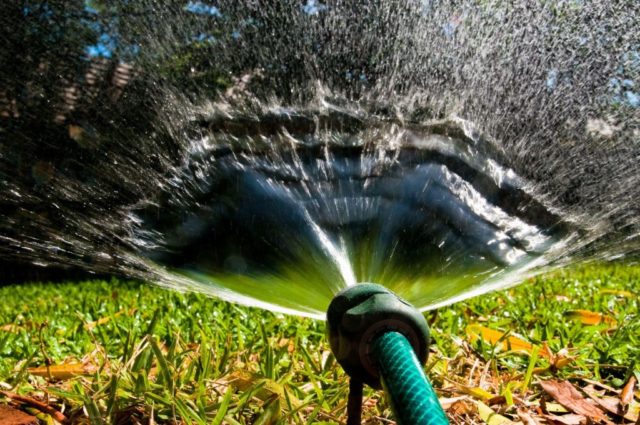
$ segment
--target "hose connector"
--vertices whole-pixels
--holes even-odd
[[[381,334],[392,331],[400,333],[408,340],[420,363],[425,364],[428,355],[429,337],[429,330],[424,316],[408,303],[387,288],[377,284],[365,283],[349,287],[336,295],[330,304],[327,312],[328,334],[331,348],[337,361],[351,378],[365,383],[374,388],[381,388],[381,381],[377,361],[373,353],[373,341]]]

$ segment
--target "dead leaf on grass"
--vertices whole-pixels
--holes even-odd
[[[582,415],[590,419],[608,424],[614,424],[606,416],[603,410],[592,404],[570,383],[566,381],[559,381],[552,380],[548,381],[540,381],[539,383],[547,394],[551,395],[554,399],[567,408],[575,413]]]
[[[616,394],[620,394],[620,390],[618,390],[610,386],[598,381],[589,379],[588,378],[584,378],[581,380],[588,384],[590,384],[596,388],[600,388]]]
[[[450,407],[446,409],[447,413],[451,416],[458,416],[473,415],[477,414],[477,406],[473,403],[471,399],[467,398],[466,399],[457,401],[458,402],[453,403]]]
[[[13,408],[9,406],[0,404],[0,425],[38,425],[39,422],[37,418],[21,411]]]
[[[49,415],[59,423],[66,424],[68,421],[65,415],[60,412],[53,407],[34,398],[20,395],[6,391],[0,391],[0,394],[16,402],[28,405],[40,411]]]
[[[631,298],[632,298],[636,296],[632,293],[628,291],[623,290],[607,289],[604,289],[600,290],[601,295],[602,294],[608,294],[618,296],[618,297]]]
[[[569,413],[569,411],[565,407],[558,403],[546,402],[545,404],[544,402],[545,411],[551,413]]]
[[[605,410],[613,414],[624,418],[635,423],[639,418],[640,405],[632,400],[632,403],[628,405],[628,410],[621,403],[619,397],[601,396],[593,386],[588,386],[582,389],[585,393],[601,407]]]
[[[456,404],[463,401],[468,400],[469,400],[469,396],[457,396],[459,397],[445,398],[439,398],[439,402],[441,406],[445,411],[449,409]]]
[[[526,409],[522,408],[518,408],[517,411],[518,417],[520,418],[524,425],[538,425],[540,424]]]
[[[90,363],[67,363],[69,364],[53,365],[48,367],[42,366],[28,369],[29,373],[33,375],[38,376],[55,379],[56,380],[67,380],[80,375],[91,375],[97,370],[97,366]]]
[[[553,425],[587,425],[587,419],[585,416],[576,414],[567,414],[562,416],[546,415],[541,416],[549,423]]]
[[[20,326],[15,324],[5,324],[7,325],[0,326],[0,330],[2,331],[14,333],[18,333],[21,329],[24,329]]]
[[[623,406],[625,406],[629,404],[633,401],[635,388],[637,381],[636,376],[631,376],[628,381],[625,385],[620,395],[620,401]]]
[[[487,405],[479,401],[475,401],[478,410],[478,414],[487,425],[507,425],[514,424],[514,422],[507,418],[497,413]]]
[[[534,368],[533,375],[540,375],[549,372],[555,373],[559,370],[564,368],[570,365],[575,361],[576,357],[570,356],[566,356],[560,352],[558,355],[549,355],[549,366]]]
[[[576,320],[585,325],[593,326],[598,325],[605,324],[609,326],[609,328],[613,328],[617,326],[617,321],[611,317],[598,313],[585,310],[569,310],[564,313],[564,316],[571,319]]]
[[[451,384],[460,392],[468,395],[474,398],[479,400],[486,401],[493,399],[495,395],[480,387],[472,387],[464,385],[452,380],[444,378],[445,380]]]
[[[471,340],[474,341],[481,339],[489,343],[497,346],[506,351],[506,350],[525,353],[530,355],[534,348],[532,344],[514,335],[507,335],[506,333],[476,324],[468,326],[466,330]],[[546,356],[546,354],[542,350],[539,355]]]

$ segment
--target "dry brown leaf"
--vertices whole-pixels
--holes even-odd
[[[465,399],[467,400],[462,400],[452,404],[450,408],[446,409],[448,414],[454,416],[461,416],[475,414],[477,413],[477,408],[470,399]]]
[[[97,366],[90,363],[67,363],[69,364],[53,365],[48,367],[44,366],[33,368],[29,368],[28,370],[32,375],[45,377],[60,380],[66,380],[79,375],[89,375],[93,373],[97,370]]]
[[[17,333],[23,328],[18,325],[14,324],[5,324],[7,325],[0,326],[0,330],[2,331],[14,333]]]
[[[540,423],[532,416],[531,416],[529,412],[523,408],[518,408],[517,411],[518,417],[520,418],[524,425],[539,425]]]
[[[13,408],[9,406],[0,404],[0,425],[38,425],[39,422],[37,418],[21,411]]]
[[[630,404],[633,400],[635,387],[637,382],[636,377],[632,375],[624,387],[620,395],[620,401],[623,406]]]
[[[584,378],[581,380],[588,384],[590,384],[596,388],[600,388],[616,394],[620,394],[620,390],[614,388],[601,382],[593,380],[586,378]]]
[[[8,332],[17,333],[24,330],[30,331],[38,327],[38,324],[31,321],[25,320],[19,316],[16,321],[16,322],[4,324],[5,325],[0,326],[0,330]]]
[[[549,352],[549,359],[550,365],[545,367],[534,368],[533,373],[534,375],[538,375],[549,372],[555,373],[557,371],[570,365],[575,361],[576,357],[568,356],[561,353],[556,355]]]
[[[555,425],[583,425],[587,424],[587,419],[585,416],[576,414],[569,414],[560,416],[548,415],[541,415],[548,423]]]
[[[531,354],[533,348],[532,344],[516,336],[512,335],[508,336],[504,333],[478,324],[474,324],[467,327],[466,331],[472,341],[475,341],[481,339],[499,347],[503,350],[507,350],[529,354]],[[539,355],[547,357],[547,353],[541,350]]]
[[[9,392],[5,391],[0,391],[0,394],[17,402],[28,405],[40,411],[49,415],[58,422],[64,424],[68,423],[66,416],[51,406],[33,398],[24,396]]]
[[[607,411],[613,414],[624,418],[635,423],[639,418],[639,405],[636,403],[631,404],[628,410],[622,405],[618,397],[607,397],[601,396],[592,386],[588,386],[582,389],[586,394],[600,406]]]
[[[469,400],[469,396],[457,396],[459,397],[445,398],[439,398],[439,402],[441,406],[445,411],[449,409],[456,404],[462,401]]]
[[[585,310],[569,310],[564,313],[564,316],[578,321],[583,324],[588,325],[596,325],[605,324],[612,328],[616,326],[617,324],[616,320],[608,316],[598,313]]]
[[[608,424],[613,424],[606,416],[604,412],[598,407],[590,403],[573,385],[566,381],[559,381],[552,380],[548,381],[541,381],[539,382],[543,389],[557,401],[561,404],[575,413],[585,416],[590,419]]]
[[[507,403],[507,401],[506,396],[502,395],[499,395],[492,398],[486,401],[489,406],[499,405],[503,405]]]

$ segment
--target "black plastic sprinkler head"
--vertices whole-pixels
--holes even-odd
[[[385,388],[398,423],[404,425],[428,424],[433,425],[449,424],[440,406],[436,395],[422,369],[428,354],[429,332],[425,317],[408,303],[381,285],[366,283],[350,287],[337,294],[330,304],[327,312],[328,334],[330,345],[336,359],[351,379],[348,409],[348,425],[359,425],[363,382],[374,388]]]

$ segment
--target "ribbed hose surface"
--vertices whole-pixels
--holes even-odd
[[[386,332],[375,339],[372,345],[373,351],[373,356],[377,361],[383,385],[388,396],[398,424],[403,425],[444,425],[449,424],[448,420],[439,403],[436,393],[426,377],[420,364],[408,340],[401,334],[397,332]]]

